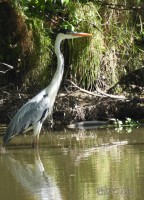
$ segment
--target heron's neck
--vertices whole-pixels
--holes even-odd
[[[64,69],[64,59],[62,54],[60,50],[60,45],[62,40],[61,39],[57,37],[55,43],[55,51],[57,58],[57,68],[52,80],[48,88],[48,94],[49,92],[51,96],[52,95],[55,99],[55,95],[56,96],[62,80]]]

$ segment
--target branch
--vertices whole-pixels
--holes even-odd
[[[122,100],[126,99],[126,97],[121,95],[120,96],[118,95],[114,95],[108,94],[99,90],[98,88],[97,91],[97,92],[101,94],[97,94],[97,93],[86,90],[78,86],[73,82],[69,80],[66,80],[69,82],[74,86],[79,89],[79,90],[83,92],[94,96],[103,97],[108,97],[116,99],[124,99]]]
[[[139,6],[138,7],[134,6],[127,6],[123,4],[121,4],[109,3],[98,0],[99,1],[95,1],[98,3],[102,6],[105,6],[111,9],[122,10],[132,10],[137,11],[143,8]]]
[[[89,91],[79,87],[80,86],[78,86],[73,82],[69,80],[66,80],[69,82],[75,87],[79,89],[81,91],[88,94],[95,96],[102,97],[102,95],[97,94],[93,92]]]
[[[126,99],[126,97],[122,95],[116,95],[108,94],[104,92],[97,88],[97,92],[104,95],[105,96],[112,98],[119,99]]]
[[[10,65],[2,62],[0,62],[0,64],[7,66],[9,69],[5,71],[0,71],[0,73],[4,73],[3,74],[10,70],[11,69],[13,69],[13,66]]]

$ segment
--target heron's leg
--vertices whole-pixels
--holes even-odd
[[[51,122],[50,127],[52,129],[53,129],[54,123],[52,114],[50,118],[50,124]]]
[[[41,132],[42,123],[38,122],[37,124],[33,125],[34,138],[32,146],[34,148],[38,148],[39,138],[40,130]]]
[[[34,149],[38,148],[39,138],[39,134],[35,136],[34,135],[34,139],[32,144],[32,148],[36,148]]]
[[[52,112],[50,112],[47,119],[48,124],[51,129],[53,129],[53,126],[54,124]]]

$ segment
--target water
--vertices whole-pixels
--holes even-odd
[[[89,130],[58,132],[51,133],[42,135],[40,141],[40,146],[39,150],[35,150],[31,149],[32,136],[19,137],[15,137],[7,148],[6,154],[0,154],[0,199],[5,200],[97,200],[118,200],[135,199],[139,200],[143,199],[144,193],[143,187],[144,179],[144,127],[131,130],[98,129]]]

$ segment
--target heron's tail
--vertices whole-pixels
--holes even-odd
[[[5,145],[11,140],[7,137],[6,133],[3,138],[3,144]]]

